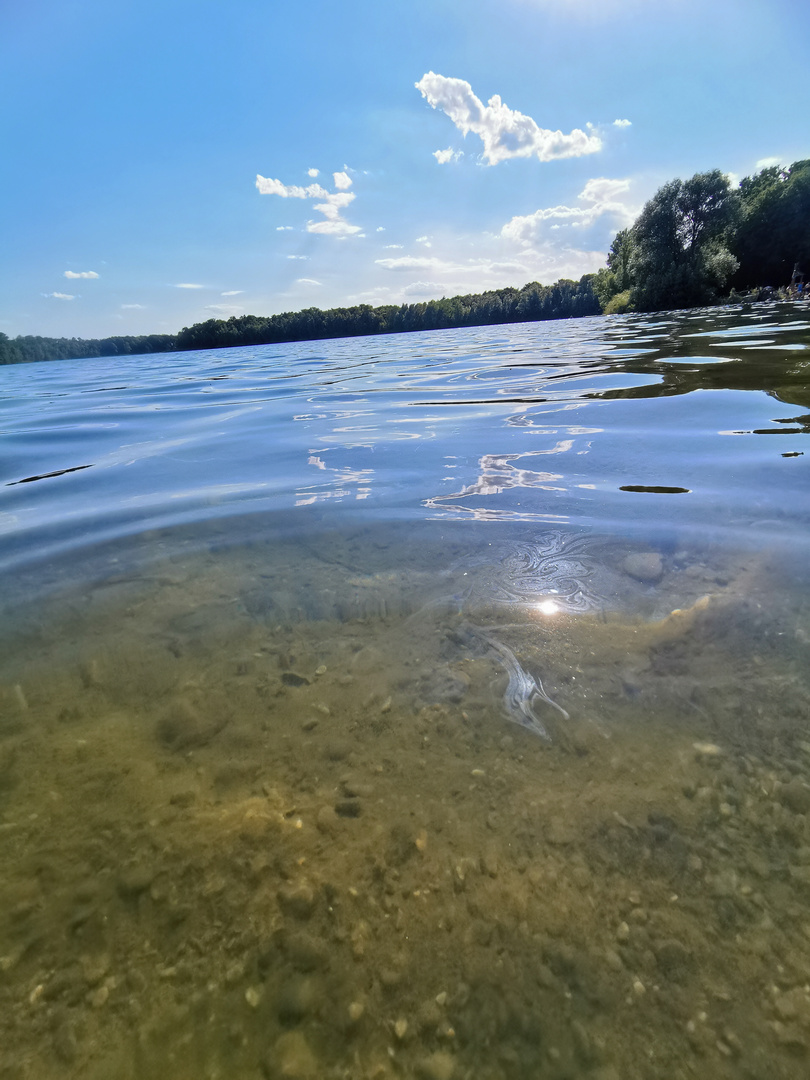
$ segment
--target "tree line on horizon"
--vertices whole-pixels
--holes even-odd
[[[549,287],[533,282],[522,286],[410,304],[303,310],[267,316],[246,315],[225,320],[212,319],[183,328],[179,333],[90,339],[0,335],[0,364],[60,359],[114,356],[216,348],[568,318],[633,311],[645,312],[704,306],[725,298],[756,297],[763,287],[786,287],[796,264],[810,273],[810,162],[809,158],[785,167],[769,166],[734,187],[720,170],[696,174],[688,180],[675,179],[662,186],[646,204],[633,225],[619,232],[611,243],[606,267],[577,281],[562,279]]]
[[[267,316],[246,315],[225,320],[213,318],[183,329],[176,335],[122,336],[93,340],[25,336],[11,339],[0,332],[0,364],[38,360],[97,357],[205,349],[382,334],[597,315],[602,312],[588,274],[577,281],[562,279],[549,287],[533,282],[518,288],[507,288],[419,303],[373,307],[367,304],[326,310],[313,308]]]

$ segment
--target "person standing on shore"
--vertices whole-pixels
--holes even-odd
[[[804,288],[804,276],[797,261],[794,266],[788,293],[789,297],[797,299],[802,299],[806,294]]]

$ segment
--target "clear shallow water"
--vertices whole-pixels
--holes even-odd
[[[810,874],[810,610],[807,569],[810,324],[797,304],[646,317],[634,316],[2,369],[0,376],[0,955],[0,1076],[533,1077],[803,1077],[810,1066]]]

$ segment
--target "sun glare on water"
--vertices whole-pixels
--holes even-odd
[[[536,610],[541,614],[548,616],[550,616],[558,613],[560,609],[557,603],[552,600],[546,600],[539,602],[536,606]]]

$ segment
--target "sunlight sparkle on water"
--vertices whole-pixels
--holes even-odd
[[[536,606],[536,610],[540,613],[544,615],[550,616],[558,613],[560,609],[558,604],[551,600],[546,600],[539,602]]]

